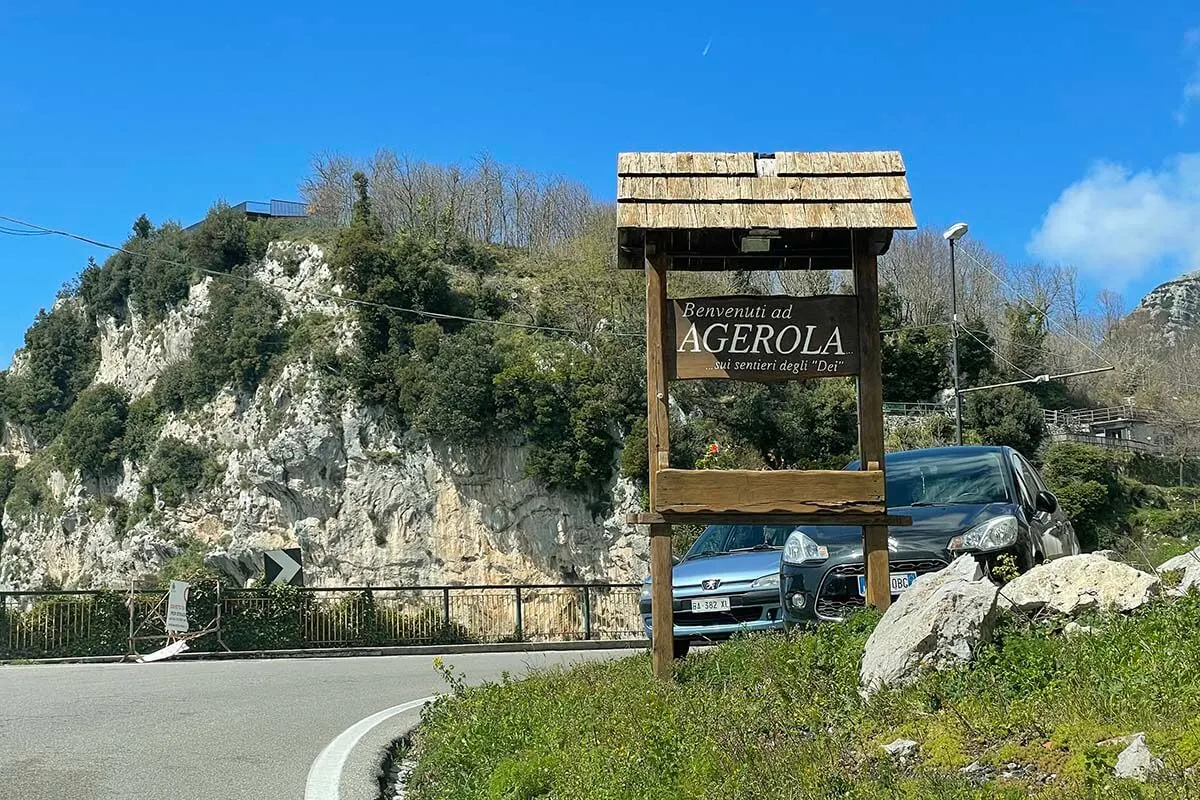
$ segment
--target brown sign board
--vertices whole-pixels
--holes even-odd
[[[669,379],[700,379],[713,378],[770,381],[858,375],[859,355],[857,299],[852,295],[830,295],[810,297],[735,295],[731,296],[680,298],[669,303],[667,369]]]

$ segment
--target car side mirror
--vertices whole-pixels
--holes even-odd
[[[681,561],[682,560],[680,556],[676,555],[672,555],[672,564],[674,565],[678,565]]]
[[[1050,514],[1058,512],[1059,504],[1055,495],[1048,491],[1043,490],[1038,492],[1036,499],[1036,510]]]

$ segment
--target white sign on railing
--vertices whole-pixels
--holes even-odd
[[[177,633],[185,633],[189,630],[187,611],[187,598],[189,586],[187,582],[171,580],[166,615],[166,631]]]

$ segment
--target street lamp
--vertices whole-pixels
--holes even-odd
[[[955,256],[955,242],[967,234],[968,228],[966,223],[960,222],[954,224],[944,232],[943,236],[949,242],[951,267],[952,319],[951,327],[952,331],[952,371],[956,416],[956,444],[962,447],[963,441],[962,403],[959,382],[958,349],[957,344],[958,338],[957,329],[958,325]]]

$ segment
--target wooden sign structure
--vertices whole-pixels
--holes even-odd
[[[887,536],[888,524],[909,524],[909,518],[889,517],[886,507],[877,259],[889,247],[894,230],[916,228],[904,164],[899,152],[821,153],[800,152],[742,153],[623,153],[618,158],[618,267],[645,270],[647,282],[647,383],[650,511],[630,516],[633,523],[650,525],[653,659],[655,675],[671,676],[673,630],[671,528],[674,523],[745,522],[863,525],[868,605],[884,609],[890,602]],[[707,378],[769,381],[857,375],[860,471],[813,470],[680,470],[669,466],[669,381]],[[805,298],[773,295],[667,299],[669,270],[812,270],[852,270],[855,294]]]

